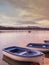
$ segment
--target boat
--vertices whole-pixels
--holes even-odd
[[[45,57],[44,53],[43,53],[39,51],[31,50],[29,49],[16,46],[13,46],[5,48],[3,50],[3,55],[4,55],[14,60],[20,61],[31,62],[36,62],[40,64],[40,65],[44,65],[44,55]]]
[[[45,52],[49,51],[49,45],[48,44],[36,43],[31,43],[27,44],[27,47],[30,49],[41,51]]]
[[[49,44],[49,40],[45,40],[43,41],[47,44]]]

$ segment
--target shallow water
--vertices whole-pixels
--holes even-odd
[[[33,30],[29,33],[28,31],[18,31],[8,32],[4,32],[0,33],[0,65],[13,65],[14,62],[12,60],[11,64],[9,59],[8,62],[6,62],[2,59],[4,58],[2,53],[2,49],[6,47],[12,46],[15,45],[13,46],[17,45],[16,46],[26,47],[27,44],[32,42],[36,43],[34,42],[40,43],[44,43],[44,40],[49,40],[49,31],[41,31],[37,30]],[[14,65],[19,65],[15,63]],[[13,62],[13,63],[12,64],[12,62]]]

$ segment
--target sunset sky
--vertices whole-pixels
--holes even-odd
[[[5,26],[16,26],[19,25],[17,26],[22,25],[25,26],[23,25],[28,26],[36,26],[49,27],[49,0],[0,0],[0,25]]]

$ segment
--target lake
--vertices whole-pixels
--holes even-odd
[[[28,30],[22,30],[24,31],[20,30],[22,31],[17,30],[19,31],[9,31],[5,32],[7,31],[2,31],[0,34],[0,65],[13,65],[17,65],[15,61],[8,60],[8,62],[4,62],[6,61],[2,59],[4,59],[2,52],[2,49],[6,47],[7,47],[15,45],[13,46],[17,45],[16,46],[26,47],[27,44],[32,42],[33,43],[44,43],[44,40],[49,40],[49,31],[44,30],[40,31],[42,30],[38,31],[40,30],[32,30],[29,34]],[[10,64],[10,62],[11,62],[11,63]],[[16,64],[14,64],[14,63],[15,63]]]

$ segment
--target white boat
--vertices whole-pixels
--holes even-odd
[[[27,48],[40,51],[46,52],[49,51],[49,45],[47,44],[35,43],[29,43],[28,45],[27,43]]]
[[[41,52],[37,51],[24,48],[15,46],[11,46],[13,47],[8,47],[3,49],[3,55],[4,55],[14,60],[21,61],[32,62],[36,62],[40,64],[40,65],[44,65],[44,54]]]

